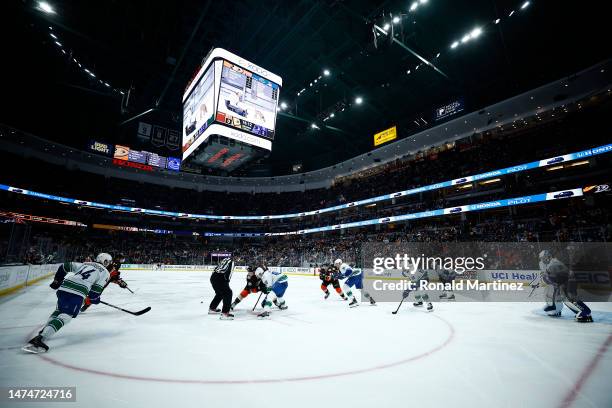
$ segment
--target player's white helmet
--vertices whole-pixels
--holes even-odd
[[[99,263],[106,267],[111,264],[112,260],[112,256],[110,254],[106,253],[101,253],[99,254],[98,254],[95,260],[95,262]]]
[[[539,260],[547,264],[548,263],[549,263],[552,258],[552,256],[549,250],[542,250],[539,254]]]
[[[334,265],[337,267],[340,267],[342,264],[343,263],[341,259],[339,258],[334,261]]]
[[[259,278],[261,278],[262,277],[264,273],[264,269],[260,267],[258,267],[255,271],[255,275]]]

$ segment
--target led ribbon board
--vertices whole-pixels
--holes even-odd
[[[428,191],[433,191],[447,187],[525,171],[536,168],[541,168],[601,154],[612,152],[612,144],[605,145],[565,155],[514,166],[475,175],[469,176],[398,192],[317,210],[299,213],[274,215],[250,216],[210,215],[147,209],[107,204],[81,200],[52,195],[0,184],[0,190],[21,194],[44,199],[94,208],[106,209],[131,213],[141,213],[150,215],[191,219],[208,219],[217,220],[222,219],[245,220],[259,220],[293,218],[324,213],[359,206],[391,199],[398,197],[412,195]]]

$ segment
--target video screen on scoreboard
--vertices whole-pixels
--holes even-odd
[[[213,121],[214,117],[214,70],[212,64],[209,69],[200,78],[183,105],[183,127],[182,150],[184,152],[196,141]]]
[[[216,120],[241,130],[270,139],[274,139],[275,129],[276,112],[279,94],[279,85],[236,65],[224,60],[221,73],[219,97],[218,99]]]

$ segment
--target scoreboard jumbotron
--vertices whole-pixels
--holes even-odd
[[[215,48],[210,51],[201,67],[186,89],[183,96],[183,128],[182,147],[183,161],[230,172],[252,160],[270,152],[275,135],[276,117],[282,78],[224,49]]]

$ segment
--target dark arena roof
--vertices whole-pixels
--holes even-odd
[[[12,16],[3,27],[8,44],[3,65],[4,78],[18,85],[3,88],[4,99],[12,101],[3,107],[0,118],[1,123],[83,150],[90,139],[133,146],[172,157],[172,152],[137,138],[137,125],[140,120],[179,131],[182,126],[182,93],[211,47],[225,48],[283,77],[276,134],[271,154],[233,172],[232,176],[274,176],[298,172],[323,168],[372,150],[374,134],[395,125],[400,140],[438,123],[433,116],[436,109],[460,99],[467,113],[585,69],[609,57],[609,49],[595,39],[608,38],[606,15],[601,1],[584,8],[573,2],[459,1],[439,0],[418,3],[412,11],[410,1],[257,1],[179,1],[136,3],[127,1],[97,2],[55,1],[53,14],[42,12],[35,1],[3,2],[4,15]],[[373,27],[384,28],[387,23],[394,38]],[[125,122],[142,112],[148,112],[133,121]]]
[[[78,408],[397,408],[612,408],[612,63],[609,2],[522,0],[72,0],[0,0],[2,39],[0,133],[0,407],[51,406]]]

